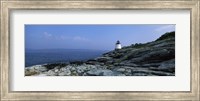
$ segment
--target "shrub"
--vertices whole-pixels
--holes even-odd
[[[173,38],[171,37],[175,38],[175,31],[171,32],[168,32],[163,35],[156,40],[156,41],[165,40],[163,39]]]

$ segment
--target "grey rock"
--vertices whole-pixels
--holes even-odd
[[[74,67],[69,68],[72,70],[70,71],[75,71],[77,69]]]
[[[125,70],[126,75],[130,75],[128,76],[132,75],[132,70],[130,69],[126,69],[126,72]]]
[[[155,49],[151,51],[150,51],[147,53],[141,56],[136,58],[132,58],[131,60],[132,62],[142,64],[147,63],[151,63],[160,62],[175,58],[175,53],[174,49]]]
[[[87,65],[88,67],[88,69],[96,69],[98,68],[94,65]]]
[[[148,74],[144,73],[134,73],[133,76],[148,76]]]
[[[71,71],[68,69],[65,70],[65,71],[58,74],[60,76],[67,76],[71,75]]]
[[[89,68],[83,65],[76,67],[77,70],[84,71],[88,69]]]
[[[113,76],[127,76],[124,74],[118,73]]]
[[[57,72],[55,73],[59,72],[59,69],[55,69],[54,72]]]
[[[102,62],[106,62],[112,58],[110,57],[99,57],[95,59],[97,60],[95,61]]]
[[[58,74],[53,71],[54,70],[49,70],[47,73],[48,76],[57,76]]]
[[[113,72],[112,70],[104,69],[94,69],[89,71],[88,70],[87,75],[92,76],[123,76],[125,75],[118,72]]]
[[[41,72],[43,72],[49,70],[45,67],[40,65],[35,65],[37,66],[33,66],[33,68]]]
[[[64,67],[60,69],[60,72],[66,71],[68,68]]]
[[[146,64],[140,65],[143,67],[156,67],[160,66],[161,63],[148,63],[150,64]]]
[[[65,68],[72,69],[70,68],[74,68],[70,65],[67,65]]]
[[[125,72],[126,69],[124,68],[120,68],[115,71],[121,72]]]
[[[106,70],[100,69],[93,69],[89,71],[88,70],[87,75],[94,76],[103,76],[112,75],[114,73],[110,70]]]
[[[175,45],[175,43],[173,42],[162,42],[164,43],[157,44],[152,47],[170,47]]]
[[[39,74],[39,71],[36,70],[31,68],[25,68],[25,76],[30,76],[34,75]]]
[[[124,66],[135,67],[139,66],[139,65],[132,63],[130,62],[132,61],[125,61],[118,64],[120,66]]]
[[[161,63],[161,65],[157,68],[164,68],[162,69],[167,68],[175,68],[175,59],[170,60],[166,61],[165,61]]]
[[[110,70],[103,70],[100,74],[100,76],[114,76],[114,73]]]

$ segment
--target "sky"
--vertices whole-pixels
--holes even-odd
[[[25,25],[25,48],[28,49],[84,49],[105,50],[112,50],[115,48],[115,44],[118,39],[121,42],[122,46],[128,46],[132,44],[139,43],[143,43],[150,42],[155,40],[165,33],[168,32],[175,31],[175,25],[171,24],[146,24],[142,25],[130,24],[118,24],[108,25],[110,24],[103,25],[99,24],[93,25],[76,25],[78,24],[70,25],[36,25],[33,24],[29,25]]]

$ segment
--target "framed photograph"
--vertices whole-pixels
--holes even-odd
[[[46,100],[135,100],[189,100],[200,101],[200,76],[199,61],[200,57],[199,28],[200,19],[199,15],[200,11],[199,0],[193,1],[176,0],[172,1],[162,0],[149,0],[137,1],[127,0],[123,1],[113,0],[109,1],[89,0],[54,0],[45,1],[31,0],[23,1],[19,0],[9,1],[5,0],[1,0],[1,69],[1,80],[0,87],[2,101],[13,100],[35,100],[39,101]]]

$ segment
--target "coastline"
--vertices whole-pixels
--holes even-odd
[[[75,61],[67,63],[57,63],[38,65],[32,66],[28,68],[25,68],[25,76],[34,76],[38,74],[40,75],[55,76],[175,76],[175,32],[168,32],[170,33],[166,33],[156,40],[154,41],[142,44],[141,43],[137,44],[133,44],[129,46],[123,47],[120,49],[114,50],[103,54],[103,55],[93,59],[90,59],[86,61]]]

